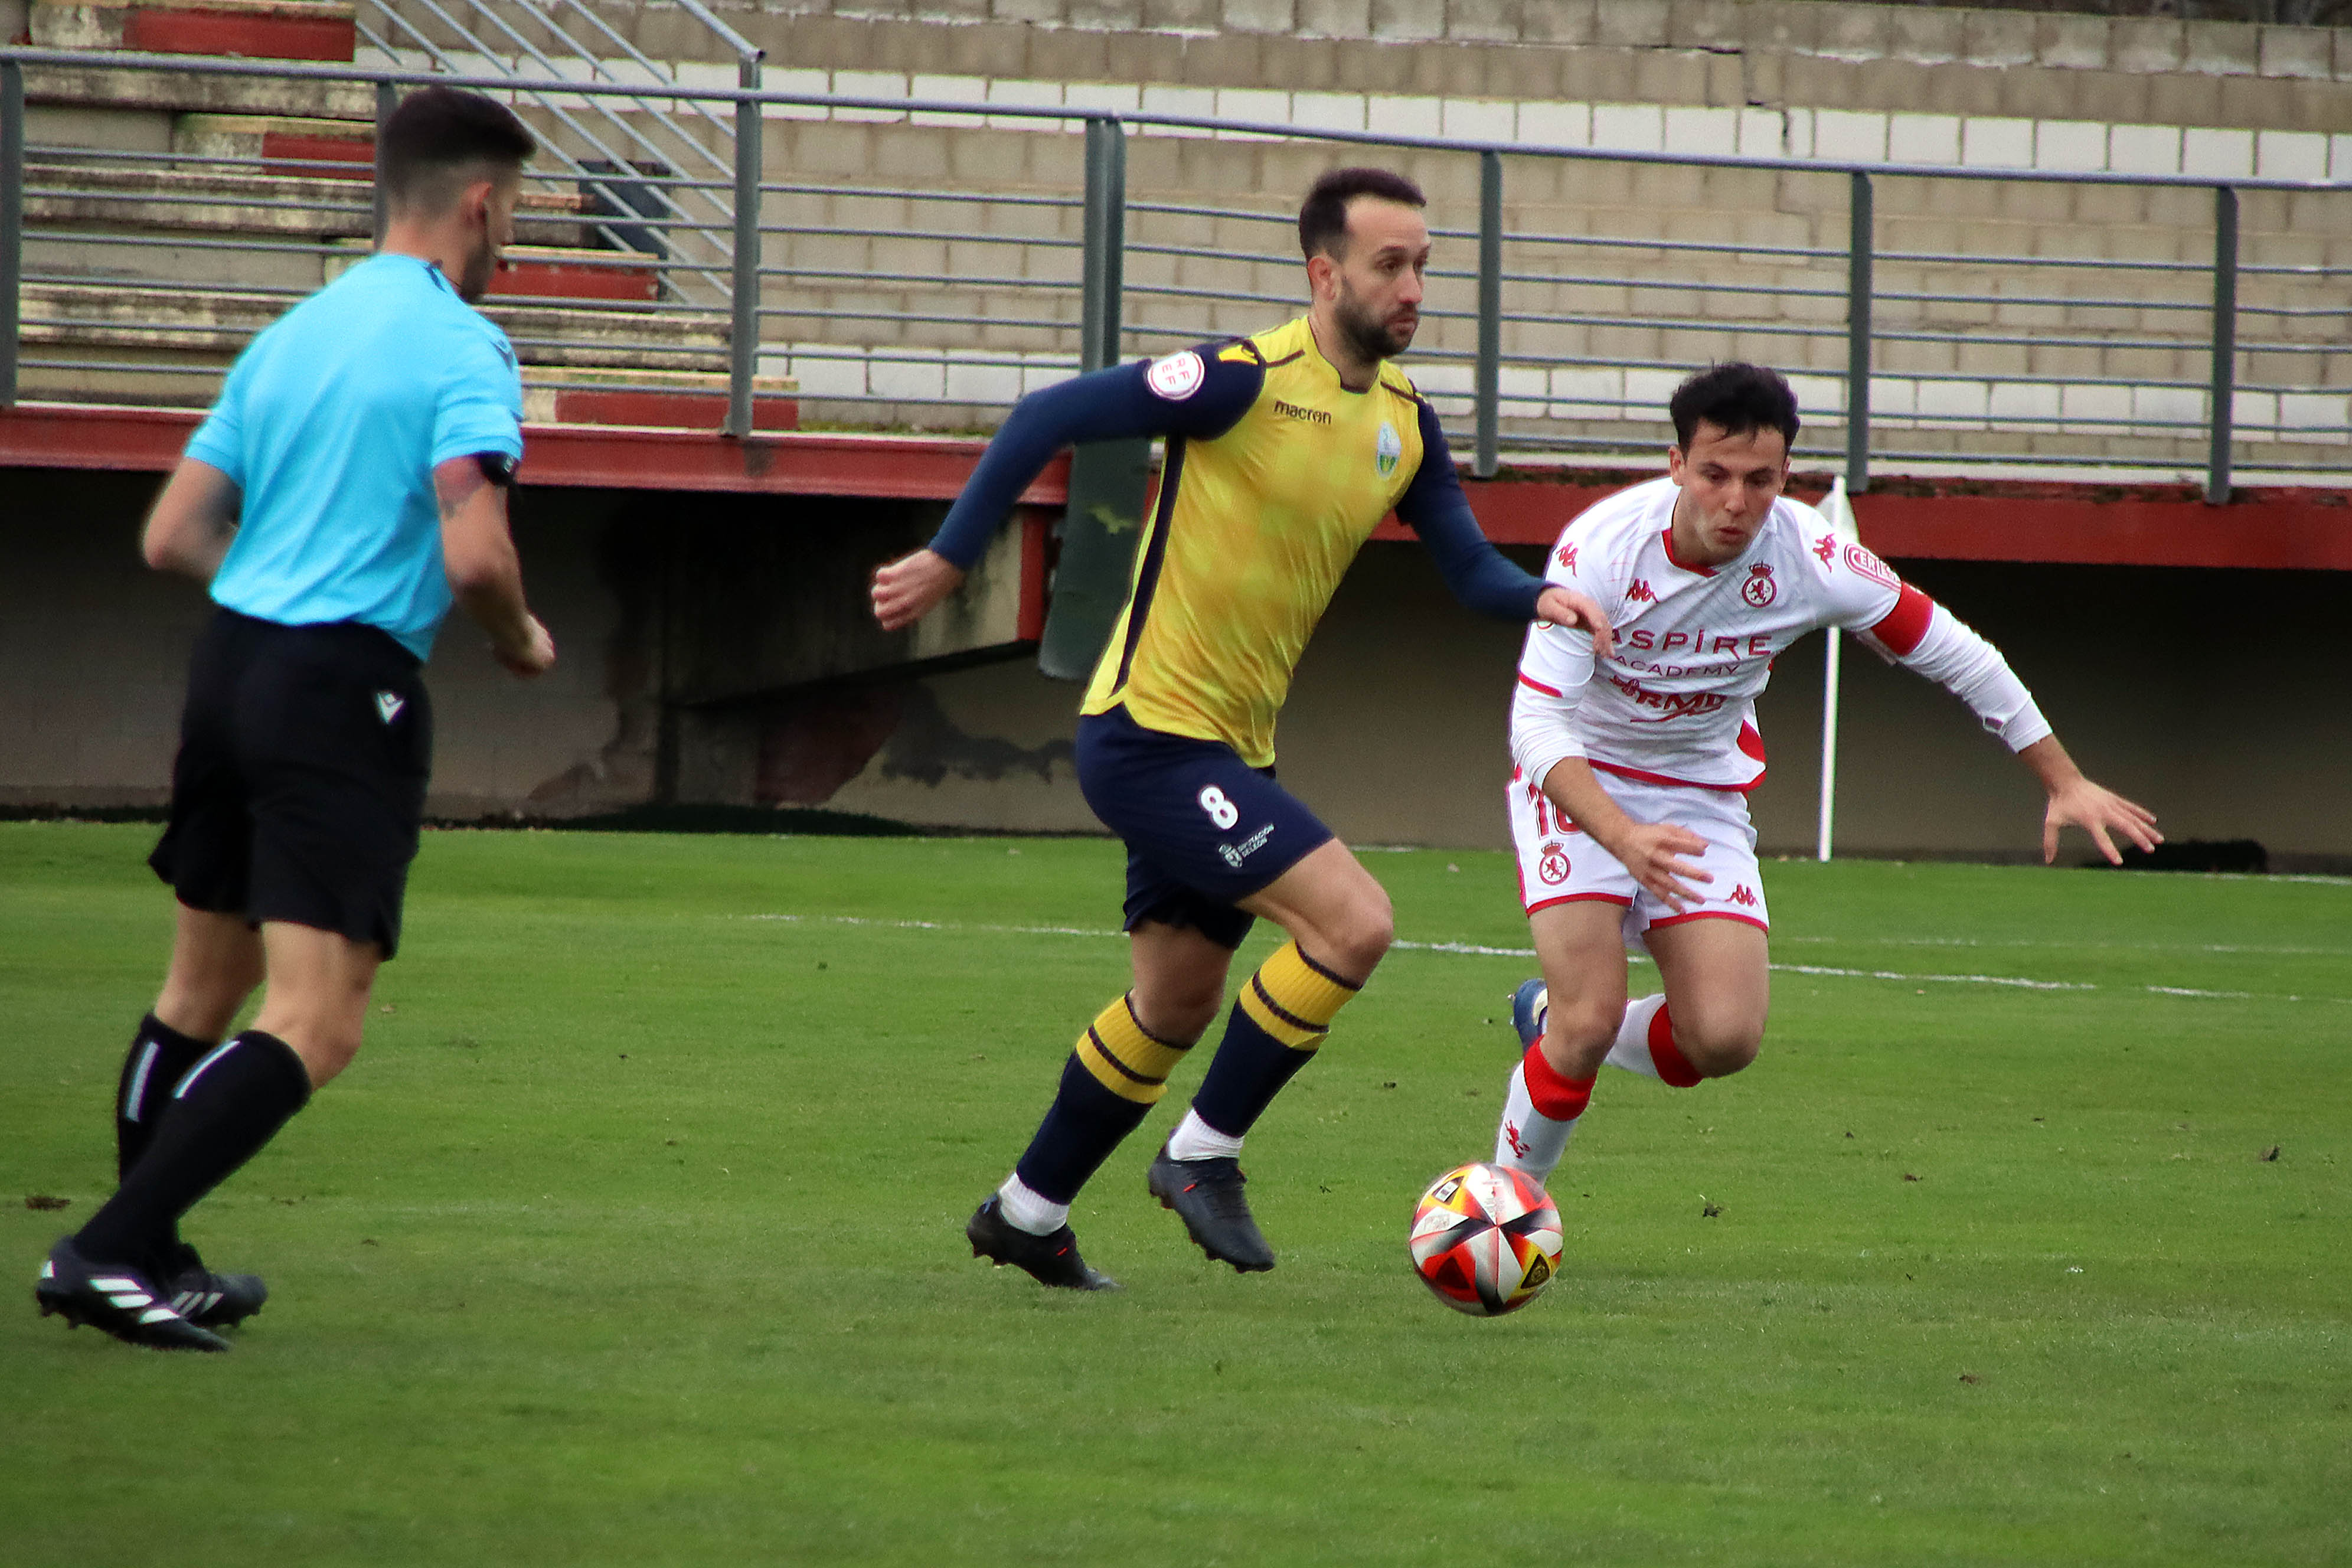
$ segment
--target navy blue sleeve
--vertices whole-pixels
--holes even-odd
[[[1395,509],[1400,521],[1413,529],[1435,560],[1452,593],[1466,608],[1499,619],[1524,622],[1536,619],[1535,602],[1545,584],[1506,559],[1485,537],[1469,506],[1433,409],[1425,400],[1420,405],[1419,426],[1424,449],[1419,468]]]
[[[1170,436],[1205,440],[1230,431],[1255,400],[1265,380],[1262,363],[1221,358],[1227,342],[1206,344],[1156,361],[1139,361],[1079,376],[1031,394],[1017,404],[990,444],[929,547],[966,572],[977,562],[1019,497],[1051,458],[1065,447],[1104,440]]]

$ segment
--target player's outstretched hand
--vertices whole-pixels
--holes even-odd
[[[2045,865],[2055,861],[2062,826],[2071,824],[2089,833],[2110,865],[2121,865],[2121,856],[2110,835],[2125,837],[2143,851],[2151,851],[2164,837],[2156,828],[2154,813],[2078,774],[2051,791],[2042,837]]]
[[[1613,843],[1605,846],[1645,889],[1666,903],[1676,913],[1685,912],[1687,903],[1703,901],[1703,896],[1693,883],[1711,883],[1712,876],[1701,868],[1676,857],[1703,855],[1706,847],[1705,841],[1690,830],[1667,824],[1635,824]]]
[[[930,549],[924,549],[883,565],[875,572],[871,592],[875,616],[883,629],[894,631],[911,625],[958,589],[965,580],[966,573]]]
[[[1548,584],[1539,594],[1536,606],[1538,618],[1557,626],[1586,628],[1593,638],[1596,657],[1606,658],[1613,653],[1613,631],[1607,617],[1594,600],[1581,591],[1557,584]]]
[[[493,646],[493,653],[500,664],[518,678],[530,679],[542,674],[553,666],[557,655],[551,633],[535,616],[526,616],[528,643],[523,647],[511,649]]]

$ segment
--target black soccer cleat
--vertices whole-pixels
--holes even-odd
[[[182,1240],[174,1244],[158,1275],[166,1281],[170,1304],[192,1323],[206,1330],[235,1326],[259,1311],[269,1296],[265,1282],[257,1275],[239,1273],[224,1274],[209,1271],[194,1247]]]
[[[1273,1269],[1276,1258],[1255,1222],[1243,1192],[1246,1179],[1234,1158],[1225,1157],[1178,1162],[1163,1147],[1148,1170],[1148,1189],[1182,1220],[1192,1238],[1213,1260],[1226,1261],[1240,1273]]]
[[[130,1344],[162,1350],[226,1352],[230,1342],[184,1317],[147,1275],[136,1268],[86,1261],[68,1237],[58,1242],[44,1265],[34,1293],[43,1316],[62,1315],[71,1326],[89,1325]]]
[[[1014,1265],[1044,1286],[1090,1291],[1110,1291],[1122,1289],[1118,1281],[1086,1264],[1078,1252],[1074,1233],[1066,1224],[1049,1235],[1041,1236],[1020,1229],[1003,1216],[999,1197],[992,1194],[969,1221],[965,1232],[975,1258],[986,1258],[995,1266]]]
[[[1511,995],[1513,1026],[1524,1047],[1532,1047],[1545,1031],[1548,1016],[1548,988],[1543,979],[1539,976],[1524,981]]]

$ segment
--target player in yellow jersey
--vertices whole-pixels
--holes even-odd
[[[1193,1104],[1150,1167],[1148,1185],[1210,1256],[1247,1272],[1275,1264],[1244,1200],[1238,1155],[1244,1133],[1307,1059],[1391,945],[1392,922],[1387,894],[1328,829],[1274,780],[1274,726],[1297,659],[1346,568],[1390,510],[1418,532],[1462,603],[1499,618],[1584,626],[1606,647],[1609,627],[1591,598],[1527,575],[1488,544],[1469,510],[1433,410],[1389,360],[1413,339],[1430,245],[1418,187],[1380,169],[1339,169],[1317,181],[1298,223],[1312,298],[1307,314],[1270,331],[1085,375],[1027,397],[1010,415],[930,545],[878,571],[872,601],[886,629],[909,625],[957,589],[1020,493],[1064,445],[1145,435],[1167,438],[1160,495],[1141,539],[1131,594],[1083,700],[1075,752],[1087,804],[1129,847],[1126,921],[1135,985],[1092,1021],[1066,1064],[1055,1100],[1016,1168],[966,1227],[975,1255],[1020,1267],[1044,1284],[1097,1290],[1116,1285],[1081,1260],[1066,1216],[1079,1189],[1163,1094],[1171,1071],[1218,1016],[1233,955],[1257,915],[1276,921],[1291,939],[1244,982]]]

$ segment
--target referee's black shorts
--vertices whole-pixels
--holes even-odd
[[[170,822],[149,863],[191,909],[304,925],[380,944],[387,959],[397,948],[407,870],[416,852],[431,756],[431,718],[419,660],[387,632],[353,623],[288,626],[222,608],[201,635],[194,652],[173,777]]]

